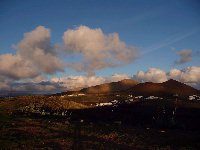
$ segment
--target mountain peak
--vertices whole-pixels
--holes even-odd
[[[84,88],[81,90],[80,91],[80,92],[85,93],[93,94],[100,93],[110,93],[122,91],[127,90],[133,87],[137,84],[138,84],[138,82],[134,80],[130,79],[126,79],[116,82],[106,83],[94,86],[88,87],[89,88]]]
[[[174,79],[170,79],[167,81],[172,82],[178,82],[178,81]]]
[[[181,96],[188,96],[192,95],[199,94],[199,91],[194,88],[190,86],[180,82],[173,79],[169,79],[168,81],[161,83],[150,83],[148,82],[139,84],[134,87],[133,87],[132,91],[133,91],[132,93],[136,95],[143,95],[148,96],[152,95],[157,96],[171,96],[175,94],[177,94]]]
[[[132,79],[124,79],[118,82],[125,83],[138,83],[138,82]]]
[[[162,83],[166,83],[182,83],[178,81],[173,79],[169,79],[169,80]]]

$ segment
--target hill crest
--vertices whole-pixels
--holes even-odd
[[[188,96],[197,94],[198,96],[200,93],[200,91],[190,86],[175,80],[171,79],[169,79],[169,80],[162,83],[151,83],[153,82],[139,83],[139,84],[135,86],[131,89],[129,91],[135,95],[150,96],[150,95],[157,96],[172,96],[176,94],[178,94],[180,96]]]
[[[94,86],[86,88],[84,88],[81,90],[79,92],[87,94],[97,94],[101,93],[102,94],[106,94],[111,93],[124,91],[129,89],[133,87],[138,84],[138,82],[134,80],[130,79],[126,79],[116,82],[106,83],[99,85]]]

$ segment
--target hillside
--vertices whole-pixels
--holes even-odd
[[[135,86],[128,91],[135,95],[150,96],[150,95],[157,96],[172,96],[176,94],[178,94],[180,96],[184,96],[195,95],[195,94],[199,95],[200,93],[198,90],[185,84],[172,79],[171,79],[167,81],[162,83],[151,83],[153,82],[140,83]]]
[[[134,86],[138,84],[138,82],[134,80],[130,79],[124,79],[124,80],[116,82],[107,83],[103,84],[90,87],[86,88],[84,88],[81,90],[79,92],[87,94],[107,94],[117,92],[124,91],[134,87]]]

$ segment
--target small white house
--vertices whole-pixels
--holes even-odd
[[[86,94],[80,93],[79,92],[78,96],[84,96]]]

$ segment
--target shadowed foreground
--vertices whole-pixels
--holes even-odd
[[[56,120],[56,119],[21,117],[16,117],[14,118],[8,118],[1,122],[0,125],[1,132],[0,135],[0,141],[1,149],[78,149],[108,149],[106,150],[115,149],[123,149],[132,150],[136,149],[140,150],[145,149],[192,149],[198,149],[199,147],[198,139],[200,138],[199,133],[194,131],[167,130],[142,128],[129,126],[122,126],[115,124],[91,123],[69,122],[62,119]]]
[[[109,150],[127,150],[161,149],[165,150],[172,149],[200,149],[199,139],[200,139],[199,121],[200,111],[198,102],[193,102],[181,101],[177,104],[173,101],[169,100],[161,101],[143,101],[130,104],[121,104],[117,107],[109,106],[93,108],[71,110],[72,113],[69,120],[69,116],[62,116],[46,115],[14,113],[10,110],[18,110],[18,105],[14,105],[16,100],[5,100],[0,102],[0,145],[1,149],[67,149],[86,150],[90,149]],[[178,106],[175,118],[175,122],[171,122],[170,118],[172,118],[171,113],[175,105]],[[153,115],[157,120],[151,120]],[[163,115],[163,108],[165,108],[165,115]],[[54,107],[54,103],[49,103]],[[16,104],[20,104],[18,100]],[[38,105],[35,101],[34,103]]]

